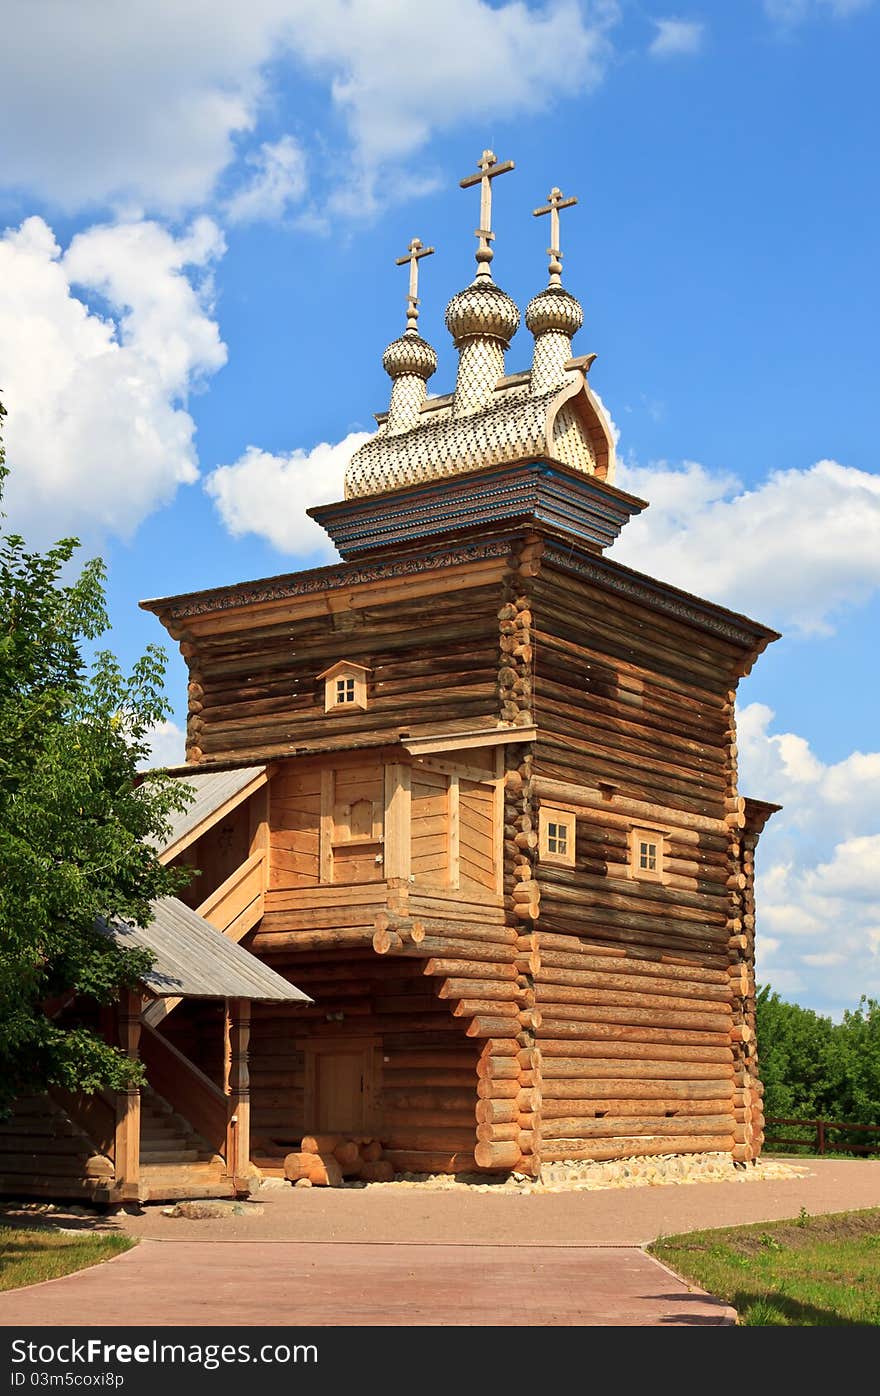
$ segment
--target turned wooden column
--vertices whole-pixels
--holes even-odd
[[[225,1034],[226,1058],[225,1083],[227,1098],[227,1150],[226,1155],[227,1171],[237,1191],[247,1192],[250,1169],[250,1095],[248,1062],[251,1009],[250,1001],[245,999],[227,999]]]
[[[131,1086],[116,1094],[115,1163],[116,1188],[123,1200],[139,1200],[140,1135],[141,1096],[139,1087]],[[125,990],[121,998],[119,1008],[119,1031],[120,1047],[133,1061],[139,1058],[142,1000],[140,993],[134,990]]]

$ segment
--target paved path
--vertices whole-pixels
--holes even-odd
[[[880,1161],[811,1161],[809,1176],[773,1182],[723,1183],[534,1195],[505,1192],[427,1191],[422,1189],[280,1190],[260,1195],[261,1214],[200,1223],[167,1218],[155,1207],[138,1216],[62,1221],[85,1229],[123,1229],[144,1239],[136,1249],[104,1265],[44,1285],[0,1295],[0,1326],[23,1324],[107,1324],[264,1324],[649,1325],[700,1326],[730,1322],[731,1311],[699,1292],[693,1292],[638,1248],[661,1234],[797,1216],[802,1206],[811,1214],[880,1206]],[[514,1296],[529,1293],[527,1312],[512,1309]]]
[[[147,1240],[120,1258],[69,1277],[0,1296],[0,1324],[5,1325],[184,1325],[334,1325],[559,1326],[563,1325],[716,1326],[733,1322],[732,1310],[699,1291],[692,1292],[670,1272],[636,1248],[527,1247],[456,1245],[408,1245],[280,1242],[178,1242],[173,1245]]]

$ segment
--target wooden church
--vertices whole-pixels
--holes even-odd
[[[508,374],[504,356],[521,314],[492,278],[491,186],[511,166],[487,151],[467,184],[481,186],[476,276],[445,311],[460,363],[453,393],[428,396],[437,354],[418,332],[418,262],[433,249],[410,243],[407,330],[384,351],[391,405],[347,466],[344,500],[311,510],[342,556],[336,565],[145,603],[179,644],[189,668],[188,764],[177,773],[196,794],[162,856],[200,869],[176,914],[210,928],[195,959],[196,979],[221,943],[251,961],[265,977],[260,993],[174,992],[173,974],[129,1010],[155,1093],[204,1140],[213,1118],[213,1148],[234,1188],[251,1161],[271,1169],[315,1131],[378,1140],[396,1170],[538,1172],[542,1162],[718,1150],[753,1161],[764,1139],[754,1020],[754,855],[770,806],[738,793],[735,688],[775,633],[753,621],[623,566],[603,554],[644,502],[615,488],[615,442],[587,380],[594,357],[572,354],[583,308],[561,282],[559,212],[576,201],[550,193],[549,282],[526,307],[532,363]],[[146,1193],[130,1138],[127,1183]],[[224,1151],[224,1130],[234,1116],[238,1134]]]

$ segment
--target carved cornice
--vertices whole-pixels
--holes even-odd
[[[593,559],[573,551],[549,544],[543,553],[542,561],[584,578],[686,622],[718,635],[749,651],[760,650],[778,636],[776,632],[710,603],[675,590],[649,578],[641,578],[611,561]]]
[[[506,556],[510,549],[510,536],[476,541],[438,552],[389,558],[378,557],[368,562],[344,564],[228,586],[191,594],[141,602],[141,607],[162,616],[166,623],[256,604],[277,601],[411,575]]]

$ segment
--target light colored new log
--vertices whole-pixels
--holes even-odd
[[[465,999],[470,995],[482,995],[495,1002],[520,1002],[522,994],[516,983],[486,978],[488,979],[447,979],[439,987],[437,996],[441,999]]]
[[[633,1117],[640,1126],[650,1119],[665,1126],[668,1121],[684,1122],[688,1129],[696,1116],[722,1117],[727,1120],[735,1119],[729,1096],[705,1100],[683,1100],[674,1098],[632,1099],[626,1097],[593,1099],[585,1098],[559,1100],[548,1096],[545,1089],[542,1099],[542,1118],[545,1123],[549,1120],[558,1120],[567,1125],[574,1119],[585,1120],[595,1117],[605,1123],[605,1118],[616,1119]],[[576,1117],[571,1114],[573,1109],[577,1110]]]
[[[493,1017],[481,1014],[473,1019],[467,1026],[466,1035],[470,1037],[495,1039],[507,1034],[517,1025],[516,1020],[508,1017]]]
[[[516,1169],[520,1162],[522,1154],[518,1144],[512,1140],[498,1143],[478,1142],[474,1151],[474,1158],[479,1168],[490,1170],[511,1170]]]
[[[518,1073],[516,1079],[492,1078],[479,1078],[477,1085],[477,1097],[481,1099],[516,1099],[520,1094],[520,1084]]]
[[[640,1137],[655,1138],[685,1134],[695,1137],[702,1135],[716,1136],[734,1132],[732,1113],[719,1115],[678,1117],[671,1119],[664,1119],[653,1117],[608,1116],[600,1119],[587,1119],[579,1117],[557,1118],[542,1123],[542,1133],[545,1141],[557,1139],[630,1138]]]
[[[723,1099],[729,1104],[732,1094],[732,1078],[723,1076],[696,1080],[675,1078],[659,1075],[655,1078],[619,1075],[568,1077],[543,1076],[542,1089],[544,1101],[581,1099],[596,1101],[620,1099],[635,1100],[686,1101]],[[581,1069],[590,1064],[580,1060]]]
[[[555,1040],[544,1034],[541,1043],[542,1059],[564,1057],[573,1058],[644,1059],[649,1061],[704,1065],[715,1063],[723,1065],[725,1071],[733,1068],[733,1052],[729,1043],[717,1045],[700,1043],[696,1045],[669,1045],[663,1041],[634,1043],[627,1041],[615,1042],[610,1040],[596,1041],[579,1041]]]
[[[698,1030],[721,1035],[729,1030],[731,1015],[730,1005],[720,1004],[715,1012],[693,1012],[671,1008],[645,1008],[638,1005],[638,996],[633,996],[631,1001],[624,995],[614,995],[615,999],[623,1002],[610,1005],[594,1001],[600,997],[596,994],[588,997],[587,1005],[583,1007],[571,1002],[545,1001],[543,994],[537,997],[544,1024],[561,1020],[572,1024],[587,1023],[594,1025],[605,1023],[635,1026],[643,1025],[661,1028]]]
[[[671,1136],[665,1139],[653,1140],[627,1137],[616,1140],[564,1142],[545,1141],[542,1146],[542,1156],[545,1162],[589,1160],[597,1161],[652,1156],[663,1154],[710,1152],[730,1153],[734,1146],[732,1130],[728,1133],[715,1136],[693,1135]]]
[[[730,1040],[730,1034],[705,1029],[682,1030],[665,1027],[574,1021],[551,1016],[545,1007],[542,1013],[543,1038],[552,1039],[582,1039],[588,1041],[614,1041],[618,1042],[672,1044],[680,1046],[726,1046]]]
[[[679,1014],[699,1013],[729,1021],[731,1012],[729,995],[712,999],[639,991],[635,983],[631,986],[624,980],[618,980],[613,988],[587,984],[571,986],[540,980],[534,985],[535,1000],[542,1004],[618,1007],[653,1009],[665,1014],[675,1015],[676,1022],[683,1021]]]
[[[484,979],[487,973],[486,962],[475,962],[463,959],[440,958],[429,959],[424,967],[424,973],[429,976],[476,979]],[[493,979],[515,982],[517,977],[515,964],[500,962],[491,971]]]
[[[519,1010],[516,1004],[494,999],[460,999],[453,1009],[453,1016],[458,1017],[475,1018],[480,1015],[484,1015],[508,1021],[508,1030],[514,1030],[519,1018]]]

